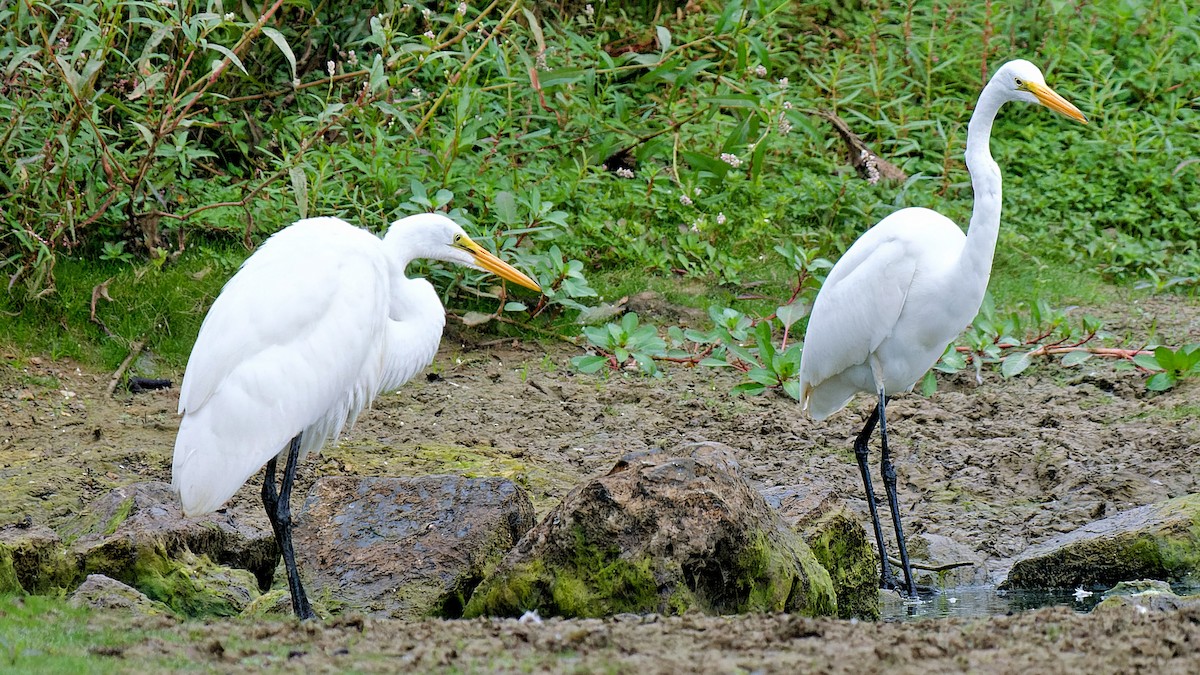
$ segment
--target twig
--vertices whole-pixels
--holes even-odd
[[[949,563],[942,565],[932,565],[909,561],[911,569],[917,569],[936,573],[958,568],[971,566],[976,563],[965,561]],[[898,566],[902,565],[901,561],[888,555],[888,559],[891,564]]]
[[[140,353],[144,347],[144,341],[139,340],[132,343],[130,347],[130,352],[111,377],[107,389],[107,395],[111,397],[114,393],[117,386],[132,362]]]

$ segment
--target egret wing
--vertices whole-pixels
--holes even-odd
[[[841,407],[855,391],[872,390],[869,357],[890,334],[902,311],[917,268],[917,260],[911,255],[909,243],[904,237],[884,236],[869,237],[873,230],[858,241],[835,266],[818,295],[810,318],[803,348],[800,373],[802,400],[806,403],[813,391],[832,379],[842,375],[841,388],[831,411],[812,411],[814,416],[822,417]]]

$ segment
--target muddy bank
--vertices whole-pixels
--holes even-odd
[[[570,348],[513,342],[484,348],[469,334],[451,332],[430,374],[379,400],[342,442],[301,466],[297,487],[304,492],[317,477],[333,475],[423,475],[433,473],[510,477],[529,490],[539,518],[581,479],[606,472],[624,453],[705,440],[731,445],[746,476],[762,488],[822,482],[833,486],[865,523],[867,509],[850,445],[871,405],[863,398],[822,424],[803,418],[793,401],[782,397],[732,398],[727,392],[740,378],[723,370],[674,368],[666,379],[580,376],[569,367]],[[939,392],[930,398],[905,397],[892,404],[889,421],[905,523],[910,532],[944,535],[980,555],[994,576],[1027,547],[1112,513],[1200,490],[1200,383],[1192,379],[1161,395],[1145,391],[1142,376],[1094,358],[1077,369],[1039,364],[1012,381],[988,372],[979,386],[969,374],[939,378]],[[365,634],[330,623],[310,630],[275,620],[256,630],[286,641],[309,656],[325,653],[322,667],[371,669],[377,661],[466,670],[490,670],[491,658],[524,658],[521,668],[635,668],[656,672],[710,662],[714,671],[807,668],[838,673],[849,656],[906,670],[1019,670],[1042,659],[1072,654],[1110,654],[1115,672],[1163,662],[1128,659],[1187,655],[1162,638],[1166,630],[1195,630],[1196,615],[1093,617],[1057,610],[987,620],[922,622],[902,626],[815,622],[790,617],[552,622],[555,638],[511,622],[373,624]],[[109,488],[145,480],[168,480],[177,401],[176,389],[107,398],[108,373],[90,372],[63,361],[9,358],[0,370],[0,523],[29,521],[56,527]],[[1196,307],[1185,303],[1159,325],[1172,342],[1200,342]],[[221,669],[278,658],[243,645],[214,651],[243,657],[215,661]],[[222,642],[246,630],[235,621],[184,625]],[[326,633],[352,635],[363,660],[340,661]],[[252,483],[233,498],[257,509],[259,488]],[[659,671],[648,659],[669,653]]]

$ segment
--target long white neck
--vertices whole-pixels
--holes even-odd
[[[430,364],[435,356],[445,323],[445,311],[433,286],[426,279],[406,277],[406,266],[417,258],[426,257],[427,253],[412,243],[421,239],[403,228],[391,227],[383,238],[383,246],[389,262],[390,293],[386,331],[384,361],[377,392],[389,391],[398,387]]]
[[[974,204],[966,241],[959,263],[961,278],[975,282],[981,300],[989,278],[999,230],[1002,200],[1002,179],[999,167],[990,154],[990,135],[995,117],[1004,100],[998,87],[989,82],[981,94],[969,123],[965,159],[974,190]]]

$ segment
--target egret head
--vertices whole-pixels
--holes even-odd
[[[536,291],[541,290],[537,282],[474,242],[459,225],[444,215],[436,213],[426,213],[406,217],[392,224],[385,239],[395,238],[401,242],[409,260],[420,258],[440,260],[490,272],[504,279]]]
[[[1010,100],[1018,100],[1042,105],[1066,116],[1086,124],[1088,120],[1076,107],[1048,86],[1040,69],[1028,61],[1019,59],[1005,63],[997,72],[993,79],[1000,87],[1005,97]]]

